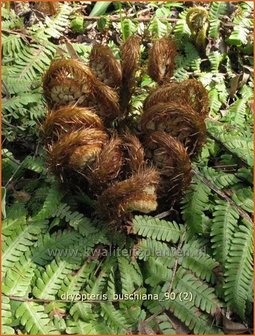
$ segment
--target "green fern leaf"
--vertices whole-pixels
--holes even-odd
[[[147,261],[150,256],[158,256],[160,257],[165,256],[169,257],[173,256],[174,252],[170,249],[166,243],[163,243],[149,238],[147,239],[141,239],[136,247],[136,257],[139,259]]]
[[[205,177],[215,185],[218,189],[222,189],[232,187],[232,186],[240,181],[236,176],[235,174],[230,173],[226,173],[222,171],[218,170],[213,169],[215,168],[209,167],[204,167],[203,169],[202,167],[202,172]]]
[[[227,8],[227,4],[223,2],[212,2],[210,7],[209,16],[209,36],[212,38],[218,38],[219,35],[220,21],[221,16],[225,14]]]
[[[161,332],[160,333],[168,335],[176,334],[176,331],[173,324],[171,320],[168,316],[167,314],[161,314],[156,317],[156,320],[158,324],[158,326]]]
[[[115,307],[110,303],[102,303],[100,304],[101,308],[101,314],[104,319],[110,327],[111,328],[118,334],[126,334],[129,327],[129,326],[124,316],[122,315],[120,310],[115,309]]]
[[[145,283],[148,284],[152,287],[156,286],[161,283],[166,282],[171,278],[172,274],[172,270],[171,270],[174,265],[174,258],[164,257],[149,257],[145,265]]]
[[[119,258],[118,256],[118,265],[120,273],[121,283],[122,289],[122,293],[126,294],[130,294],[134,292],[138,287],[142,286],[143,281],[141,272],[139,267],[136,261],[130,262],[132,261],[128,258],[120,256]]]
[[[224,267],[228,257],[229,250],[232,244],[233,233],[237,230],[237,224],[239,217],[239,215],[236,210],[231,204],[225,201],[219,200],[215,202],[217,203],[213,212],[213,219],[211,229],[211,235],[212,239],[211,239],[213,251],[213,255],[217,261],[221,263]]]
[[[179,18],[175,25],[174,32],[177,38],[189,37],[191,33],[189,28],[186,22],[186,18],[188,10],[189,9],[185,9],[179,14]]]
[[[41,95],[37,93],[33,93],[29,92],[31,93],[25,93],[20,96],[14,96],[10,98],[6,99],[3,99],[3,112],[10,112],[10,113],[16,110],[24,109],[24,107],[30,104],[32,104],[37,103],[41,101]]]
[[[92,323],[85,322],[81,320],[75,321],[71,320],[67,320],[67,328],[66,330],[67,334],[71,334],[90,335],[111,334],[113,334],[115,330],[113,330],[103,322],[96,321],[98,322],[96,324],[93,320]]]
[[[252,225],[248,222],[243,220],[242,225],[239,226],[239,230],[234,233],[232,240],[232,244],[230,248],[229,255],[226,263],[225,284],[224,286],[225,290],[225,299],[228,304],[234,312],[235,311],[243,320],[245,317],[245,312],[247,301],[250,295],[250,288],[253,281],[253,229]]]
[[[194,302],[195,306],[208,313],[209,314],[214,314],[220,310],[220,303],[217,298],[214,292],[214,288],[210,287],[205,283],[196,278],[192,273],[187,271],[181,267],[176,272],[173,285],[175,290],[179,292],[183,292],[192,293],[192,301]]]
[[[7,335],[5,334],[11,335],[15,334],[15,330],[11,327],[12,323],[12,315],[10,303],[10,299],[7,297],[3,295],[2,297],[2,301],[1,308],[2,308],[1,313],[1,330],[3,335]]]
[[[70,264],[67,260],[61,260],[57,259],[52,261],[51,263],[47,265],[45,271],[42,272],[40,276],[37,280],[32,292],[35,297],[41,299],[45,299],[54,300],[55,296],[61,287],[64,278],[74,270],[78,266]]]
[[[50,189],[49,189],[45,200],[40,210],[34,217],[34,218],[38,220],[42,219],[49,218],[54,214],[57,207],[60,203],[61,200],[63,196],[63,194],[61,194],[57,186],[53,184]]]
[[[69,274],[64,278],[59,294],[60,298],[62,294],[68,295],[72,295],[79,294],[83,286],[84,287],[85,286],[87,279],[92,272],[94,271],[96,266],[97,266],[97,262],[92,262],[88,263],[84,263],[81,268],[79,268],[75,274]]]
[[[155,16],[151,21],[149,26],[148,29],[153,37],[159,38],[164,36],[166,35],[168,31],[168,27],[167,24],[164,23],[162,19],[161,21],[158,17]]]
[[[196,240],[190,241],[185,243],[181,250],[181,254],[182,256],[179,260],[179,264],[183,267],[190,270],[197,276],[203,280],[214,283],[215,279],[214,269],[218,266],[218,263],[211,257],[203,251],[203,247]]]
[[[183,200],[182,210],[182,214],[185,221],[189,227],[192,232],[197,233],[202,233],[204,230],[203,221],[204,211],[208,209],[209,200],[209,196],[211,192],[210,188],[201,182],[197,182],[191,185],[190,190],[186,194]]]
[[[216,328],[212,327],[212,321],[207,314],[201,312],[198,308],[194,306],[193,302],[185,300],[181,300],[178,291],[174,290],[171,293],[175,299],[169,300],[164,299],[160,301],[152,300],[154,301],[146,301],[145,304],[149,311],[153,314],[157,314],[163,310],[169,310],[192,331],[196,334],[215,334],[222,333]],[[159,297],[162,297],[162,293],[166,293],[169,283],[167,283],[163,287],[157,286],[159,287],[153,289],[153,293],[159,295]]]
[[[11,34],[7,36],[8,35],[3,34],[2,37],[2,48],[3,56],[6,57],[14,58],[15,55],[20,53],[22,48],[24,47],[24,43],[21,35],[17,34]]]
[[[35,264],[32,263],[31,259],[25,256],[18,261],[14,266],[7,271],[3,279],[2,292],[6,295],[11,295],[25,297],[30,292],[31,286],[31,281],[33,277],[34,273]]]
[[[183,232],[183,226],[179,225],[176,223],[158,219],[150,216],[135,216],[133,223],[133,229],[134,233],[140,235],[144,237],[150,238],[163,241],[176,243],[180,238]]]
[[[50,63],[53,58],[55,51],[55,47],[52,43],[47,43],[47,45],[43,45],[33,44],[25,47],[22,51],[15,63],[12,67],[11,76],[15,77],[19,80],[27,79],[32,81],[44,72],[50,64]]]
[[[96,319],[96,315],[93,314],[92,310],[92,306],[90,303],[82,302],[78,302],[73,305],[72,306],[70,310],[70,314],[74,319],[75,321],[79,321],[79,319],[80,319],[86,322],[89,322]]]
[[[16,317],[25,328],[25,329],[28,334],[42,334],[46,335],[53,334],[59,334],[50,320],[47,314],[45,314],[43,306],[33,302],[24,302],[20,303],[15,313]]]
[[[137,29],[137,28],[134,22],[127,18],[126,18],[121,21],[121,27],[122,37],[124,41],[129,37],[135,33]]]
[[[239,188],[233,193],[232,198],[236,203],[239,206],[246,211],[250,213],[253,213],[254,207],[253,196],[253,192],[252,188],[248,188]]]
[[[72,248],[77,245],[79,241],[79,234],[74,231],[64,231],[62,232],[56,232],[51,235],[47,233],[39,238],[36,244],[33,249],[31,258],[33,262],[42,266],[46,265],[49,262],[55,258],[53,257],[59,257],[76,256],[78,249]]]
[[[18,261],[23,254],[27,251],[30,251],[31,246],[36,242],[40,234],[42,234],[48,223],[47,221],[34,221],[29,225],[19,226],[12,231],[10,235],[3,236],[3,242],[2,265],[2,271],[4,276],[6,271],[12,267],[14,263]]]

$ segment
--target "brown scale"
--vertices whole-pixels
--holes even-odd
[[[80,106],[97,108],[97,113],[104,118],[108,118],[113,119],[120,114],[119,108],[118,97],[117,93],[108,86],[98,80],[89,68],[81,62],[76,60],[66,60],[62,59],[53,61],[45,75],[43,83],[44,95],[50,108],[55,109],[59,107],[74,104]]]
[[[117,222],[130,212],[137,211],[144,213],[148,213],[157,209],[157,197],[156,192],[159,181],[159,176],[157,170],[153,168],[142,169],[139,173],[136,173],[129,178],[125,180],[115,183],[104,191],[103,192],[98,199],[97,204],[97,211],[100,217],[111,219],[115,222]]]
[[[178,139],[187,149],[188,154],[192,157],[199,153],[206,139],[206,127],[203,118],[196,114],[189,105],[180,105],[176,103],[158,103],[145,110],[141,119],[141,128],[144,134],[145,133],[156,131],[163,131]]]
[[[149,107],[158,103],[177,102],[175,103],[181,104],[190,105],[194,111],[204,118],[208,115],[208,94],[206,89],[205,89],[200,81],[193,79],[189,79],[182,82],[173,82],[165,84],[161,86],[156,89],[148,96],[144,102],[144,110],[148,109]]]
[[[105,84],[113,88],[117,88],[121,86],[122,76],[121,66],[114,56],[111,50],[108,46],[98,45],[98,44],[93,46],[90,56],[89,61],[90,68],[92,69],[98,79]]]
[[[191,164],[188,153],[180,142],[165,132],[156,131],[147,136],[144,141],[144,145],[146,149],[146,157],[150,159],[158,170],[160,174],[160,181],[158,191],[159,198],[165,198],[170,199],[174,203],[178,201],[190,184],[191,178]]]
[[[168,80],[173,74],[175,64],[174,63],[175,58],[176,54],[176,48],[174,42],[168,38],[162,38],[155,41],[154,42],[149,52],[148,67],[148,73],[153,80],[155,80],[158,84],[162,84],[164,81]]]

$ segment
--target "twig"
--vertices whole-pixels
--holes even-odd
[[[236,208],[236,209],[240,215],[242,217],[248,221],[251,225],[253,225],[252,218],[241,208],[228,196],[223,192],[220,190],[212,183],[205,177],[202,175],[201,175],[199,171],[193,168],[192,171],[198,178],[212,190],[222,198],[224,199],[234,207]]]

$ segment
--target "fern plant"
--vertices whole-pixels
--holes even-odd
[[[209,334],[227,333],[225,322],[226,318],[241,324],[247,333],[251,333],[253,264],[253,229],[251,217],[253,212],[253,117],[251,111],[251,102],[253,95],[253,81],[249,71],[253,67],[252,52],[252,2],[231,3],[213,2],[202,5],[208,14],[208,29],[205,36],[206,46],[202,51],[197,48],[187,22],[188,7],[186,3],[173,2],[159,3],[128,3],[118,4],[102,2],[95,4],[90,17],[99,15],[107,21],[106,25],[87,24],[84,12],[89,13],[91,5],[87,4],[59,3],[57,14],[37,16],[31,4],[27,4],[29,10],[25,16],[19,14],[14,5],[5,3],[2,8],[2,56],[3,131],[2,170],[3,181],[2,206],[2,334],[31,334],[36,335],[63,334],[172,334],[176,333]],[[142,113],[142,100],[156,85],[144,72],[147,45],[156,37],[170,35],[176,42],[179,51],[172,80],[181,81],[192,78],[199,79],[208,92],[210,112],[207,121],[207,142],[192,166],[192,182],[180,205],[147,215],[135,215],[133,220],[127,219],[128,233],[112,232],[107,221],[94,219],[96,204],[78,186],[70,192],[60,187],[49,173],[39,138],[40,124],[46,113],[45,103],[42,97],[42,77],[52,60],[64,56],[70,59],[70,45],[62,44],[65,37],[72,39],[71,54],[76,54],[87,64],[91,47],[83,38],[103,40],[119,60],[119,41],[133,34],[143,36],[141,71],[139,68],[137,93],[133,95],[130,114],[139,119]],[[73,14],[83,16],[85,35],[72,30]],[[30,25],[25,18],[34,15],[38,18]],[[238,333],[233,322],[233,333]]]

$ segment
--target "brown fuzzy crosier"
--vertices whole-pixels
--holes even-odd
[[[129,37],[121,48],[121,60],[117,60],[108,46],[94,45],[90,54],[88,65],[77,59],[60,59],[52,61],[43,81],[44,95],[48,105],[48,114],[43,126],[44,137],[50,170],[62,181],[68,180],[71,175],[78,177],[79,185],[96,201],[96,215],[112,223],[118,228],[131,216],[132,212],[149,213],[159,208],[163,209],[165,204],[170,207],[180,200],[191,181],[191,159],[199,153],[205,141],[206,136],[205,118],[208,113],[208,97],[207,92],[200,82],[194,79],[177,82],[170,80],[173,74],[176,49],[173,41],[167,37],[154,41],[149,51],[148,74],[158,84],[157,88],[150,92],[144,102],[142,115],[134,128],[134,120],[130,122],[131,98],[135,94],[136,74],[139,67],[140,37]]]

